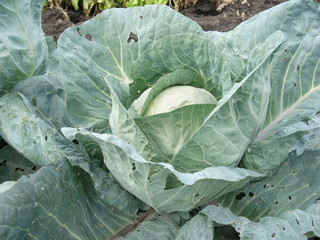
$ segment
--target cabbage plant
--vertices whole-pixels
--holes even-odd
[[[125,9],[111,9],[80,25],[70,27],[61,35],[57,43],[43,34],[40,24],[41,8],[45,0],[9,0],[0,3],[0,135],[0,239],[176,239],[204,240],[213,239],[307,239],[320,235],[320,33],[320,5],[310,0],[291,0],[252,17],[233,30],[225,33],[203,31],[198,24],[164,5],[154,5]]]

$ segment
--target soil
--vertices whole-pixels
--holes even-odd
[[[216,2],[220,1],[199,0],[194,6],[181,10],[181,13],[197,22],[205,31],[212,30],[223,32],[229,31],[245,20],[264,10],[286,1],[287,0],[236,0],[232,3],[223,7],[221,11],[216,10],[220,5]],[[56,40],[62,32],[68,27],[77,24],[79,24],[91,18],[87,16],[81,11],[76,11],[71,9],[53,8],[47,8],[43,10],[42,19],[42,26],[46,35],[53,36]],[[315,1],[320,2],[320,0]]]
[[[216,6],[211,2],[207,0],[201,0],[194,6],[181,11],[184,15],[194,20],[206,31],[212,30],[222,32],[226,32],[231,30],[244,21],[260,12],[279,4],[284,2],[287,0],[241,0],[235,2],[224,7],[220,12],[215,9],[219,6]]]
[[[42,15],[42,26],[44,33],[48,36],[53,36],[55,40],[57,40],[62,32],[67,28],[71,26],[76,24],[80,24],[85,21],[89,19],[91,17],[86,17],[86,15],[81,11],[64,10],[60,8],[47,8],[43,10]]]

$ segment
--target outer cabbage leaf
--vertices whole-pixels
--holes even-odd
[[[26,157],[34,164],[42,166],[48,165],[65,156],[73,165],[77,165],[90,174],[94,182],[94,187],[104,201],[114,205],[116,207],[131,214],[137,212],[139,208],[143,208],[143,204],[132,196],[120,188],[112,179],[106,169],[101,167],[101,161],[92,157],[102,156],[100,152],[91,152],[92,156],[88,156],[83,150],[68,141],[61,136],[56,129],[47,124],[36,114],[35,110],[24,96],[18,93],[4,95],[0,100],[0,132],[11,145],[21,154]],[[10,168],[2,169],[8,177],[10,177]],[[10,161],[10,163],[5,163],[9,166],[13,165],[19,158],[16,156],[14,161]],[[26,162],[22,165],[27,165],[28,159],[24,159]],[[38,104],[43,107],[45,106],[42,103]],[[11,180],[11,178],[5,178],[4,180]],[[41,95],[36,99],[42,99]],[[50,84],[48,89],[52,89]],[[9,158],[4,159],[9,162]],[[20,170],[23,167],[19,166]]]
[[[40,118],[55,128],[59,130],[63,126],[72,126],[67,117],[65,102],[65,95],[62,84],[60,75],[46,75],[36,76],[22,81],[15,85],[12,91],[21,93],[26,97],[36,110],[36,112]]]
[[[106,239],[116,234],[123,228],[132,222],[134,217],[118,210],[101,200],[92,185],[91,179],[84,171],[77,167],[71,167],[67,159],[61,159],[61,161],[56,161],[56,165],[42,167],[38,172],[29,177],[23,177],[10,188],[0,194],[0,235],[2,239],[14,239],[18,240],[25,239],[82,239]]]
[[[1,173],[0,198],[1,209],[0,214],[0,237],[6,239],[44,238],[49,239],[85,239],[89,238],[94,239],[109,238],[128,226],[138,217],[137,212],[145,207],[143,203],[118,186],[105,168],[101,167],[98,160],[88,158],[80,149],[77,150],[76,145],[70,143],[64,139],[55,135],[57,147],[61,150],[60,157],[68,157],[61,160],[55,159],[54,165],[43,167],[31,176],[38,168],[30,161],[21,156],[8,146],[1,149],[0,157],[1,161],[0,169]],[[45,155],[47,149],[38,149],[39,153]],[[21,176],[29,173],[29,177]],[[70,161],[74,167],[69,166]]]
[[[315,129],[310,130],[308,134],[304,135],[302,139],[290,150],[295,151],[296,151],[297,155],[299,155],[303,154],[304,151],[311,151],[320,149],[320,128],[315,128]]]
[[[312,1],[302,0],[292,0],[261,13],[238,26],[237,28],[215,39],[221,50],[227,56],[237,53],[242,56],[250,54],[257,44],[264,42],[269,35],[279,30],[287,35],[287,40],[278,50],[263,77],[270,79],[272,91],[265,121],[252,139],[251,144],[243,160],[243,166],[261,172],[265,172],[280,165],[287,157],[291,149],[304,134],[314,128],[319,127],[319,116],[320,94],[320,59],[320,35],[318,26],[320,25],[320,5]],[[245,67],[237,69],[239,74],[243,71]],[[207,36],[217,37],[213,34]]]
[[[2,183],[6,181],[15,181],[19,180],[22,176],[32,174],[36,172],[36,171],[40,168],[17,152],[10,146],[6,146],[0,149],[0,183]]]
[[[58,47],[58,53],[61,63],[62,72],[64,77],[64,89],[66,93],[66,101],[68,114],[73,125],[80,127],[93,128],[97,131],[106,131],[108,124],[108,119],[111,109],[111,101],[109,89],[105,81],[100,77],[113,76],[115,81],[125,90],[121,97],[123,102],[129,102],[128,90],[128,84],[132,81],[129,76],[132,63],[137,60],[142,53],[151,43],[168,35],[174,35],[180,33],[185,33],[202,34],[203,32],[198,24],[167,7],[162,5],[149,5],[151,6],[123,9],[108,9],[91,20],[86,22],[79,26],[75,26],[68,29],[60,36]],[[100,30],[95,30],[98,25]]]
[[[107,203],[111,205],[117,209],[122,211],[130,215],[134,215],[140,210],[138,209],[145,210],[148,208],[145,204],[123,189],[116,183],[111,175],[102,162],[101,159],[94,158],[95,155],[100,157],[100,153],[96,154],[97,149],[101,150],[96,143],[92,144],[87,144],[81,141],[82,144],[73,144],[69,142],[63,138],[56,138],[57,145],[61,150],[63,154],[70,162],[72,166],[77,166],[81,168],[88,173],[92,179],[93,185],[102,200]],[[93,155],[88,157],[87,153],[91,154]],[[86,153],[82,150],[86,148]],[[67,131],[64,132],[68,135]]]
[[[0,193],[4,192],[10,189],[16,182],[14,181],[6,181],[2,183],[0,183]]]
[[[274,240],[292,239],[307,240],[306,233],[312,232],[319,236],[320,236],[320,204],[317,203],[303,210],[298,209],[286,212],[277,217],[263,217],[257,222],[251,221],[245,217],[235,215],[227,208],[220,206],[208,206],[200,212],[210,217],[216,225],[230,225],[234,227],[236,231],[240,233],[240,239],[263,240],[276,239]]]
[[[176,240],[209,240],[213,239],[214,232],[213,225],[213,224],[210,218],[202,214],[198,214],[189,221],[182,227]]]
[[[249,184],[244,188],[233,193],[228,194],[217,200],[222,205],[229,208],[234,214],[244,216],[254,221],[266,216],[275,217],[279,217],[283,212],[292,211],[296,209],[306,209],[316,202],[320,195],[320,150],[314,151],[307,151],[298,157],[295,153],[291,153],[289,157],[277,170],[271,171],[267,177],[260,181]]]
[[[175,214],[169,214],[161,215],[153,212],[153,214],[148,214],[146,218],[142,224],[138,226],[135,230],[122,239],[127,240],[139,240],[143,239],[162,240],[164,239],[171,240],[175,240],[180,229],[180,217]]]
[[[320,161],[320,150],[313,151],[305,151],[302,155],[298,156],[292,153],[288,159],[280,166],[278,170],[273,171],[264,179],[250,184],[241,190],[228,194],[217,200],[221,206],[208,206],[201,212],[207,215],[218,225],[232,225],[240,234],[241,239],[308,239],[304,234],[312,232],[320,237],[320,206],[319,202],[320,190],[320,179],[319,175]]]
[[[48,53],[47,70],[46,74],[57,74],[61,73],[60,64],[58,54],[57,43],[53,37],[51,36],[46,36],[46,41],[48,48]]]
[[[93,133],[84,129],[69,129],[63,128],[62,131],[67,133],[69,140],[76,139],[80,142],[82,138],[77,138],[77,136],[85,136],[99,144],[104,156],[105,164],[122,187],[136,196],[159,212],[187,211],[204,204],[214,199],[227,193],[243,187],[251,180],[261,177],[261,175],[254,172],[239,168],[219,167],[211,167],[192,174],[178,172],[172,165],[164,163],[156,163],[148,161],[139,154],[134,147],[114,135]],[[169,185],[175,182],[175,185]]]
[[[18,82],[22,80],[42,73],[47,59],[47,46],[43,32],[41,28],[41,24],[40,19],[42,7],[44,0],[21,0],[17,1],[11,0],[6,1],[1,1],[0,6],[0,33],[1,31],[0,40],[0,97],[11,90],[12,87]]]
[[[47,165],[55,161],[59,157],[61,156],[61,152],[55,142],[55,135],[58,134],[57,130],[39,118],[34,108],[24,96],[18,93],[11,93],[0,98],[0,133],[4,139],[20,153],[35,164],[42,166]]]

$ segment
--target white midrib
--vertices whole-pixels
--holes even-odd
[[[320,90],[320,86],[316,86],[318,87],[312,88],[298,100],[296,102],[283,112],[271,122],[262,130],[260,131],[252,141],[252,144],[254,144],[258,142],[265,136],[268,131],[276,125],[287,115],[293,111],[312,94]]]

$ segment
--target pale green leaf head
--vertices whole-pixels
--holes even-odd
[[[143,116],[149,116],[169,112],[184,106],[199,104],[217,104],[217,100],[212,94],[207,91],[203,89],[189,86],[174,86],[166,89],[161,92],[155,96],[153,100],[149,103],[147,108]]]

